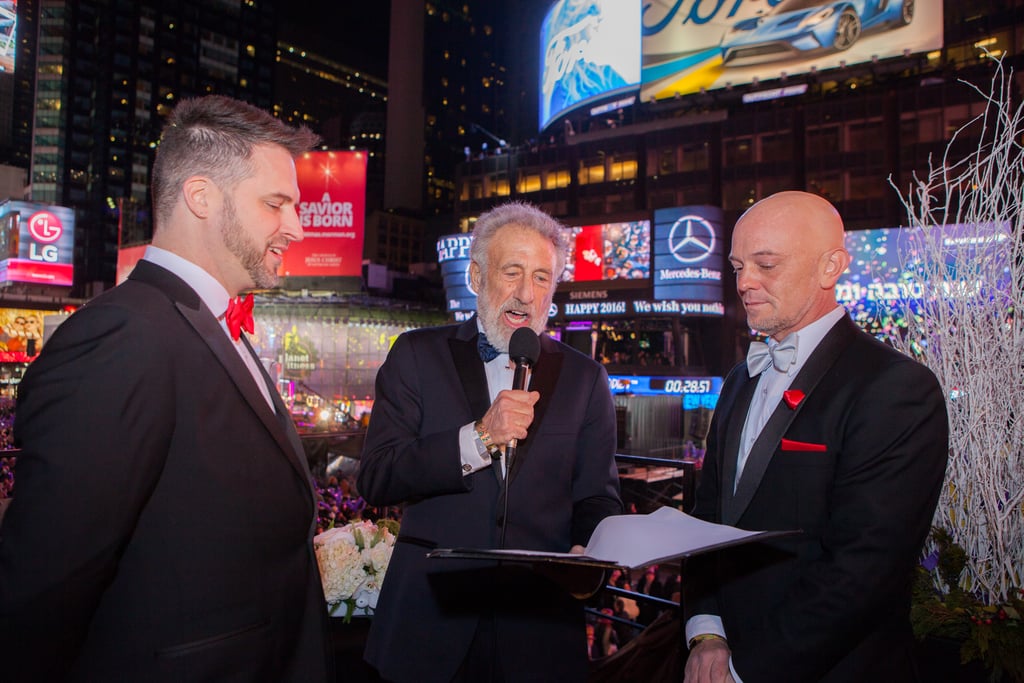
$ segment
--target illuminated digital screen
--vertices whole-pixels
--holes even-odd
[[[361,151],[319,151],[304,153],[294,161],[300,191],[299,218],[304,234],[303,241],[292,243],[284,255],[280,273],[288,277],[297,276],[357,277],[361,275],[365,222],[367,152]]]
[[[48,285],[69,286],[73,285],[73,268],[75,213],[68,207],[12,200],[0,203],[0,225],[3,233],[0,237],[0,282],[12,283],[18,282]]]
[[[561,114],[614,95],[634,91],[640,84],[641,56],[640,3],[636,0],[561,0],[552,6],[542,24],[540,42],[540,92],[539,123],[541,130]]]
[[[677,0],[644,0],[642,12],[643,64],[641,100],[665,99],[700,91],[751,83],[876,60],[941,49],[943,42],[943,4],[941,0],[893,0],[886,2],[839,2],[824,0],[739,0],[727,2],[681,2]]]
[[[714,409],[724,380],[720,377],[659,377],[637,376],[609,375],[609,386],[612,394],[646,395],[653,396],[677,395],[682,398],[684,409],[695,409],[699,408]]]
[[[718,207],[702,205],[660,209],[654,212],[654,224],[653,273],[654,298],[660,300],[679,300],[695,302],[722,302],[722,273],[726,246],[724,236],[722,210]]]
[[[650,222],[646,220],[627,222],[621,222],[573,227],[569,254],[561,282],[602,282],[616,280],[647,280],[650,275]]]
[[[540,39],[540,129],[585,105],[599,105],[616,98],[614,106],[627,106],[637,94],[641,102],[669,99],[689,94],[825,71],[855,64],[934,51],[943,48],[943,4],[941,0],[844,1],[812,0],[742,0],[718,1],[645,0],[561,0],[553,4],[542,25]],[[751,94],[751,100],[796,94],[800,85]]]
[[[873,333],[883,333],[893,326],[904,326],[906,310],[917,311],[917,302],[930,293],[924,290],[928,286],[939,296],[950,296],[956,293],[972,292],[983,286],[1006,287],[1005,282],[985,283],[977,281],[980,274],[956,269],[955,263],[980,265],[983,261],[972,258],[975,248],[992,242],[1009,244],[1011,239],[1009,226],[984,225],[980,226],[945,225],[940,227],[946,258],[946,279],[941,282],[925,282],[919,274],[923,251],[923,235],[919,229],[888,228],[848,231],[845,236],[847,249],[852,258],[849,268],[839,279],[836,286],[836,297],[850,312],[852,318],[863,328]]]
[[[476,293],[472,288],[469,277],[470,249],[472,242],[472,235],[467,233],[459,233],[439,237],[436,246],[446,299],[446,310],[450,312],[462,312],[468,314],[462,319],[467,319],[476,309]]]
[[[0,73],[13,73],[15,68],[17,25],[17,0],[1,0],[0,5]]]

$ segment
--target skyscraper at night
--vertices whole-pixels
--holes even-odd
[[[495,150],[507,134],[505,36],[498,28],[506,11],[502,3],[484,2],[453,3],[447,0],[392,0],[389,66],[389,92],[387,156],[388,165],[384,207],[421,210],[427,215],[451,212],[454,199],[456,165],[485,147]]]
[[[76,211],[75,257],[76,273],[72,295],[88,296],[114,281],[119,224],[124,242],[148,240],[151,228],[148,212],[149,171],[165,113],[183,98],[213,93],[237,97],[270,110],[276,49],[276,6],[274,2],[181,0],[169,2],[23,0],[19,4],[19,60],[17,64],[13,135],[15,150],[27,148],[31,157],[30,178],[32,201],[69,206]]]

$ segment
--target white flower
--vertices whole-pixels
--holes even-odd
[[[390,560],[396,538],[385,526],[366,521],[358,521],[323,532],[314,538],[314,546],[321,575],[326,602],[333,608],[343,602],[348,604],[345,614],[350,614],[353,608],[372,610],[376,608],[381,586]]]
[[[380,542],[375,545],[362,551],[362,559],[365,565],[369,568],[376,574],[383,574],[387,569],[393,550],[393,546],[384,542]]]
[[[361,554],[353,542],[348,542],[344,535],[339,534],[318,542],[314,539],[314,546],[321,574],[325,598],[328,603],[336,603],[350,598],[365,578]]]

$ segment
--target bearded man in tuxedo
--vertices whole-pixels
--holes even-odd
[[[316,143],[308,129],[294,129],[251,105],[226,97],[210,96],[181,102],[168,117],[153,167],[154,239],[126,282],[93,300],[61,324],[21,382],[15,426],[17,489],[0,531],[0,659],[4,681],[139,681],[177,683],[189,681],[291,681],[303,683],[331,681],[323,591],[312,545],[317,507],[305,456],[287,410],[241,330],[253,331],[244,306],[228,307],[240,291],[275,286],[283,252],[302,236],[294,158]]]
[[[543,333],[527,389],[514,389],[508,349],[513,332],[527,327],[540,334],[545,329],[554,290],[566,260],[566,230],[553,219],[533,206],[512,202],[482,215],[474,226],[470,271],[471,281],[478,294],[478,315],[463,324],[407,332],[398,338],[378,374],[375,400],[358,475],[359,492],[373,505],[405,504],[401,529],[369,634],[366,658],[386,680],[402,683],[584,681],[588,665],[582,604],[561,587],[526,568],[471,560],[428,559],[427,551],[437,548],[517,548],[557,552],[581,551],[601,518],[621,512],[615,455],[616,431],[614,408],[603,366]],[[510,463],[504,444],[518,442]]]

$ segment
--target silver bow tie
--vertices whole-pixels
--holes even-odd
[[[780,343],[771,345],[757,341],[751,342],[747,356],[748,373],[750,377],[756,376],[772,365],[778,372],[786,372],[796,360],[797,344],[795,338],[787,339]]]

